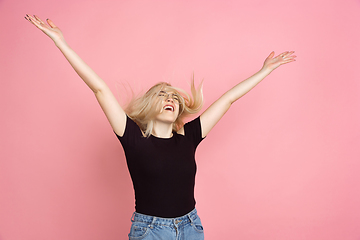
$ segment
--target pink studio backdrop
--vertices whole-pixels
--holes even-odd
[[[220,1],[130,1],[41,0],[25,1],[1,0],[0,5],[0,71],[2,89],[1,93],[0,240],[71,240],[126,239],[134,206],[133,191],[122,148],[91,92],[73,70],[51,40],[24,19],[26,13],[38,15],[44,19],[49,17],[62,29],[69,44],[108,84],[122,103],[126,100],[124,87],[128,84],[136,91],[147,88],[159,81],[168,81],[189,91],[188,84],[193,71],[197,83],[204,79],[205,108],[231,87],[259,70],[266,56],[273,50],[277,53],[288,50],[296,50],[297,62],[279,68],[235,104],[201,144],[197,151],[198,172],[196,182],[197,209],[204,225],[206,240],[230,239],[325,240],[360,240],[360,126],[360,97],[359,46],[360,4],[359,0],[320,0],[290,1],[286,0]]]

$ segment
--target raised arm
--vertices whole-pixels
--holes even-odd
[[[105,114],[113,129],[118,135],[122,136],[124,132],[125,128],[126,120],[126,115],[116,99],[112,93],[110,89],[106,84],[70,47],[66,42],[61,31],[51,20],[47,19],[47,24],[41,20],[38,16],[34,15],[35,16],[26,15],[25,19],[33,24],[42,31],[53,40],[55,44],[63,54],[73,68],[77,73],[94,93],[101,107]]]
[[[262,69],[256,73],[252,76],[241,82],[232,88],[224,94],[217,100],[207,109],[201,114],[200,118],[202,129],[202,136],[205,137],[215,125],[227,111],[233,103],[248,92],[264,79],[268,75],[275,69],[281,65],[295,61],[296,56],[292,55],[295,52],[286,52],[282,53],[276,57],[274,57],[274,51],[266,58],[264,63]]]

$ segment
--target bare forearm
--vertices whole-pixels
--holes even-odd
[[[287,51],[281,54],[274,58],[274,52],[270,53],[270,55],[266,58],[264,63],[262,69],[250,77],[241,82],[232,88],[224,94],[210,106],[207,110],[202,113],[200,118],[202,130],[202,136],[205,137],[215,125],[227,111],[230,108],[231,104],[251,90],[276,68],[283,64],[289,63],[295,61],[295,56],[291,54],[295,53]]]
[[[267,76],[271,73],[271,70],[266,69],[262,68],[262,69],[250,77],[244,80],[235,86],[224,94],[223,97],[227,99],[230,103],[231,104],[237,100],[251,90]]]
[[[94,93],[96,93],[107,87],[106,83],[87,65],[67,43],[64,40],[62,41],[55,42],[55,44],[63,54],[68,61],[76,72],[83,80]]]
[[[264,79],[264,78],[281,65],[295,61],[296,56],[292,55],[295,51],[287,51],[282,53],[275,57],[274,58],[275,53],[271,52],[269,56],[265,60],[262,69],[256,73],[252,76],[245,80],[241,82],[224,94],[221,98],[225,98],[225,101],[228,101],[229,104],[231,104],[244,95],[248,92]]]

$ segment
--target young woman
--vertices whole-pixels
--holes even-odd
[[[37,16],[26,15],[25,19],[33,24],[51,38],[77,73],[94,93],[100,105],[124,149],[128,167],[133,183],[135,193],[136,209],[131,219],[133,223],[130,230],[129,239],[143,239],[147,240],[156,239],[182,239],[191,240],[204,239],[203,228],[195,208],[194,189],[196,166],[194,157],[196,148],[199,144],[227,111],[234,102],[248,92],[274,70],[281,65],[295,61],[294,52],[284,52],[274,58],[274,51],[266,58],[262,68],[252,76],[238,84],[224,94],[198,117],[184,125],[182,119],[187,115],[199,112],[203,104],[202,87],[196,89],[192,80],[191,88],[192,96],[181,90],[173,87],[167,83],[160,83],[155,85],[141,97],[131,101],[125,111],[119,104],[107,85],[67,44],[60,29],[49,19],[44,22]]]

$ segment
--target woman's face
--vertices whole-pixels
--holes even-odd
[[[174,123],[176,120],[179,114],[180,101],[180,96],[176,93],[171,91],[167,92],[163,90],[159,92],[158,96],[161,100],[161,109],[159,114],[157,115],[156,120],[157,120],[170,123]]]

